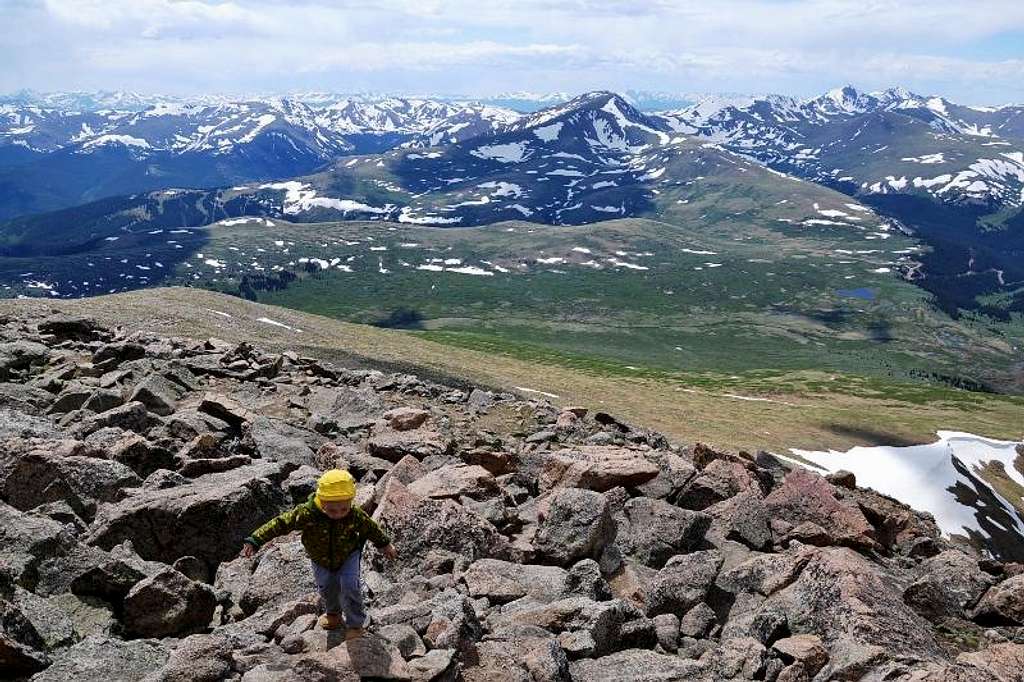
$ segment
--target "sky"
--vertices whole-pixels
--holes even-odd
[[[0,0],[0,91],[121,90],[181,95],[316,91],[484,96],[513,91],[576,93],[594,89],[659,91],[673,93],[780,93],[809,98],[846,83],[867,91],[900,85],[919,93],[941,95],[965,104],[1024,102],[1024,0],[720,0],[716,2],[677,0]]]

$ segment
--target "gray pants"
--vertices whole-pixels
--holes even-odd
[[[333,571],[321,566],[315,562],[311,562],[316,583],[327,613],[343,613],[347,627],[353,628],[362,626],[366,620],[366,616],[362,593],[360,575],[361,549],[350,554],[338,570]]]

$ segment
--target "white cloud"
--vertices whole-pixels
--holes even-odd
[[[416,90],[481,93],[512,89],[656,88],[661,90],[780,91],[806,95],[847,81],[870,88],[898,84],[979,102],[1023,99],[1022,54],[988,53],[986,41],[1001,34],[1024,33],[1024,3],[1014,0],[973,0],[969,3],[938,0],[741,0],[718,3],[659,0],[307,0],[0,0],[7,25],[22,28],[0,34],[0,90],[106,87],[163,91],[216,89],[286,90],[313,86],[338,89]]]

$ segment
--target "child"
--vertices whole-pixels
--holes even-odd
[[[360,574],[360,563],[363,544],[368,539],[391,561],[398,557],[397,551],[386,534],[361,508],[353,506],[356,489],[354,478],[348,471],[333,469],[326,472],[319,478],[316,492],[304,503],[276,517],[260,527],[245,539],[241,555],[249,558],[270,540],[295,530],[302,530],[301,542],[312,563],[315,580],[327,611],[318,621],[325,630],[334,630],[346,623],[346,640],[363,636],[367,618],[362,597]]]

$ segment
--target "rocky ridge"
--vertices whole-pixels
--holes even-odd
[[[14,679],[51,680],[521,680],[1020,680],[1024,662],[1024,566],[981,557],[942,538],[932,518],[856,484],[852,477],[791,470],[767,453],[729,453],[684,446],[607,414],[478,389],[452,388],[405,374],[349,370],[289,352],[274,354],[213,339],[164,338],[101,327],[87,318],[25,315],[0,319],[0,670]],[[253,558],[238,558],[241,539],[257,525],[309,495],[322,468],[348,467],[361,483],[358,502],[392,533],[401,558],[388,564],[369,547],[362,570],[372,622],[368,637],[348,642],[315,626],[318,603],[307,560],[295,535],[278,539]]]

